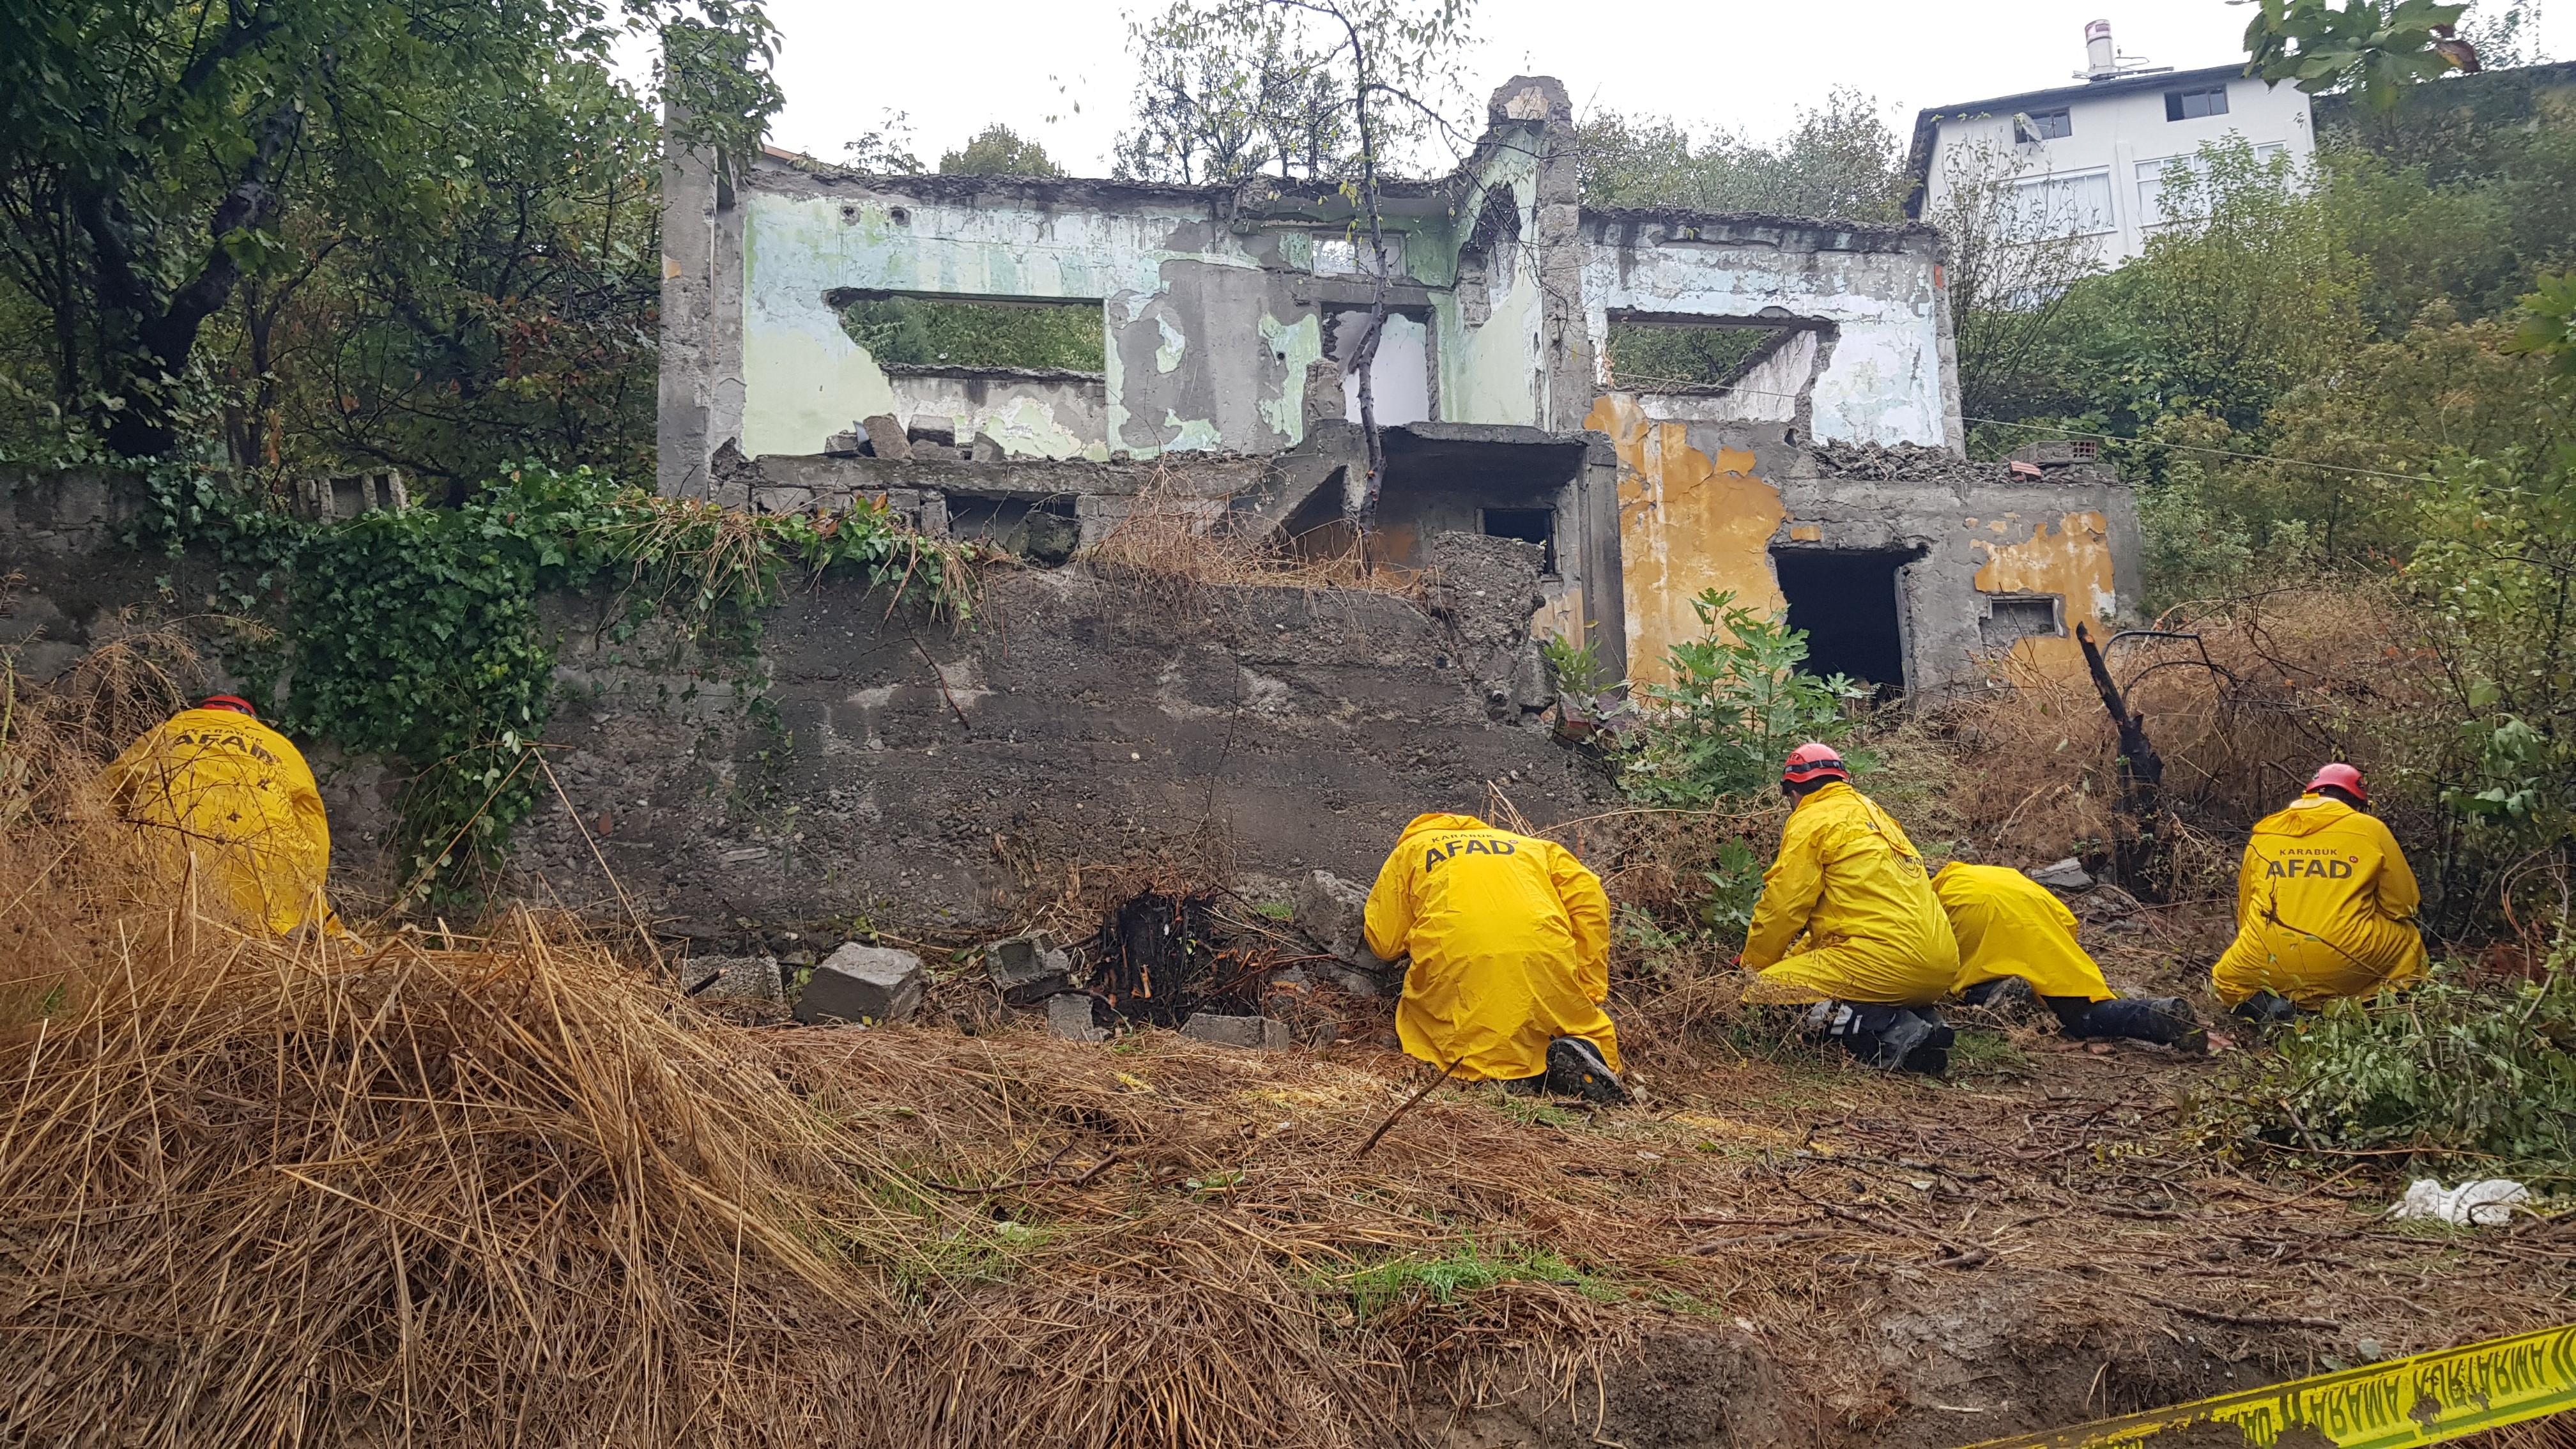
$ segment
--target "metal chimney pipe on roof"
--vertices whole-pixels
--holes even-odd
[[[2087,77],[2092,80],[2103,80],[2115,77],[2119,71],[2110,22],[2106,19],[2090,21],[2085,28],[2087,59]]]

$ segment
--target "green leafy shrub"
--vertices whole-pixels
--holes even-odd
[[[1869,692],[1842,675],[1820,679],[1799,670],[1807,656],[1806,636],[1783,621],[1735,604],[1731,593],[1710,589],[1691,601],[1705,631],[1702,638],[1674,645],[1667,652],[1673,683],[1646,685],[1641,726],[1622,780],[1630,796],[1650,805],[1705,809],[1722,801],[1760,798],[1773,787],[1786,751],[1807,740],[1835,742],[1851,737],[1859,723],[1852,706]]]
[[[128,542],[178,556],[194,548],[218,564],[217,594],[265,629],[233,661],[270,700],[285,682],[284,727],[353,752],[392,755],[413,767],[392,845],[418,892],[453,891],[468,870],[497,867],[511,830],[535,805],[543,778],[533,746],[552,713],[556,647],[537,611],[540,592],[614,589],[622,601],[611,642],[631,641],[646,624],[660,624],[664,649],[757,705],[756,612],[776,600],[786,570],[858,569],[871,583],[897,581],[952,607],[964,605],[963,552],[909,535],[888,511],[866,506],[844,513],[753,515],[622,486],[586,468],[563,472],[526,464],[457,507],[376,512],[334,524],[301,523],[211,475],[176,469],[158,472]]]
[[[2576,1175],[2576,972],[2555,961],[2543,980],[2500,985],[2471,981],[2457,966],[2443,965],[2409,994],[2338,1003],[2318,1016],[2301,1018],[2199,1108],[2202,1124],[2224,1135],[2254,1134],[2281,1146],[2346,1150],[2409,1147],[2432,1153],[2477,1153],[2553,1175]]]

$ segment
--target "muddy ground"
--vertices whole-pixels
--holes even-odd
[[[1617,1109],[1535,1103],[1482,1084],[1439,1087],[1362,1159],[1357,1148],[1428,1075],[1390,1046],[1391,1003],[1306,987],[1279,1010],[1338,1017],[1340,1040],[1284,1052],[1233,1051],[1147,1030],[1093,1045],[1054,1039],[1030,1016],[1000,1011],[964,975],[935,991],[927,1024],[885,1032],[782,1032],[837,1093],[853,1090],[901,1155],[937,1166],[953,1185],[1006,1184],[980,1200],[1025,1237],[1008,1270],[934,1293],[929,1313],[1044,1321],[1081,1343],[1124,1341],[1201,1298],[1311,1303],[1316,1349],[1388,1394],[1396,1437],[1449,1446],[1959,1445],[2191,1400],[2328,1369],[2567,1321],[2576,1227],[2529,1216],[2507,1229],[2428,1228],[2383,1217],[2408,1174],[2395,1159],[2286,1154],[2197,1135],[2194,1106],[2256,1042],[2222,1032],[2215,1056],[2062,1039],[2050,1024],[1997,1024],[1970,1015],[1948,1079],[1886,1076],[1757,1032],[1698,987],[1642,994],[1618,1007],[1639,1101]],[[2193,990],[2217,912],[2121,910],[2085,923],[2115,985]],[[1090,1283],[1096,1321],[1062,1305],[1070,1282]],[[1047,1350],[1033,1345],[1013,1372],[1045,1376]]]

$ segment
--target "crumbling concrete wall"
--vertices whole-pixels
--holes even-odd
[[[883,365],[889,388],[888,413],[906,428],[932,420],[951,426],[958,446],[988,445],[1008,459],[1105,461],[1109,457],[1106,383],[1102,375],[1059,370],[962,368],[937,365]]]
[[[677,711],[660,704],[657,680],[567,661],[567,706],[547,736],[573,747],[555,762],[583,821],[554,804],[523,827],[523,861],[555,883],[600,879],[583,823],[627,892],[646,910],[699,931],[733,934],[737,919],[784,927],[858,918],[889,928],[935,932],[987,927],[1067,889],[1073,871],[1183,851],[1211,869],[1285,880],[1317,868],[1369,880],[1406,819],[1428,808],[1482,809],[1489,783],[1541,823],[1587,813],[1607,786],[1597,772],[1520,720],[1545,700],[1526,641],[1536,559],[1483,560],[1471,546],[1432,611],[1405,599],[1364,591],[1228,588],[1178,592],[1074,569],[995,573],[974,628],[960,630],[887,609],[882,595],[829,586],[797,597],[771,621],[763,644],[778,732],[730,723],[705,736],[720,700]]]
[[[1801,325],[1818,334],[1811,372],[1790,392],[1797,424],[1815,440],[1962,447],[1964,437],[1955,402],[1946,395],[1948,327],[1940,276],[1942,239],[1929,227],[1876,228],[1763,217],[1712,217],[1694,213],[1624,210],[1586,212],[1583,292],[1593,336],[1604,341],[1611,322],[1681,325]],[[1791,380],[1775,368],[1766,380],[1777,391]]]
[[[1896,572],[1906,687],[1928,697],[2010,674],[2014,665],[2056,676],[2083,668],[2073,631],[2081,623],[2103,638],[2107,621],[2135,606],[2137,529],[2132,494],[2106,469],[2070,466],[2027,478],[2003,463],[1974,463],[1942,449],[1806,444],[1790,424],[1668,419],[1657,399],[1613,392],[1600,398],[1590,422],[1609,436],[1620,462],[1622,546],[1628,579],[1627,644],[1632,678],[1667,680],[1666,650],[1703,632],[1689,601],[1704,589],[1731,591],[1738,603],[1766,612],[1786,609],[1774,559],[1783,550],[1912,555]]]
[[[1430,575],[1420,597],[1344,589],[1203,586],[1066,569],[994,568],[967,624],[929,618],[841,575],[806,583],[766,619],[748,670],[639,667],[636,645],[610,643],[621,611],[609,597],[559,596],[542,601],[559,649],[557,713],[543,733],[570,806],[548,793],[518,839],[526,891],[536,900],[624,914],[599,858],[636,909],[674,933],[712,937],[865,923],[917,936],[985,929],[1064,890],[1076,870],[1192,851],[1209,871],[1260,884],[1320,869],[1366,881],[1411,815],[1433,809],[1485,810],[1490,785],[1541,825],[1598,812],[1609,785],[1597,768],[1552,740],[1535,715],[1549,700],[1528,627],[1539,597],[1540,550],[1508,539],[1429,539]],[[137,555],[116,541],[138,498],[132,482],[94,475],[0,475],[0,575],[18,579],[0,598],[0,641],[26,676],[55,679],[99,644],[169,617],[207,632],[216,571],[203,559]],[[337,887],[361,907],[392,888],[383,840],[402,771],[305,742],[332,816]],[[242,688],[216,651],[204,687]]]

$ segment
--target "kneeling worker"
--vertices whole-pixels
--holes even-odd
[[[1949,919],[1962,963],[1955,987],[1970,1004],[1989,1005],[2016,983],[2046,1004],[2070,1038],[2129,1038],[2206,1052],[2208,1039],[2189,1003],[2181,998],[2118,998],[2078,941],[2076,918],[2054,894],[2019,871],[2007,867],[1951,863],[1935,874],[1931,884]]]
[[[330,856],[328,824],[314,777],[298,751],[285,737],[259,721],[248,701],[218,694],[144,733],[100,777],[120,818],[136,826],[156,864],[175,881],[195,872],[212,888],[198,904],[230,916],[245,927],[287,936],[309,926],[335,938],[346,935],[324,896]]]
[[[1623,1101],[1614,1027],[1599,1005],[1607,996],[1609,905],[1598,878],[1561,845],[1495,828],[1469,815],[1419,815],[1405,828],[1365,904],[1368,946],[1383,959],[1413,958],[1395,1017],[1404,1051],[1467,1080],[1499,1080],[1527,1090],[1546,1089],[1599,1101]]]
[[[1790,752],[1784,767],[1781,790],[1795,801],[1754,913],[1741,963],[1760,974],[1746,1000],[1817,1002],[1816,1026],[1871,1065],[1937,1073],[1945,1069],[1952,1032],[1931,1008],[1950,991],[1959,970],[1959,950],[1919,854],[1897,822],[1851,785],[1849,771],[1834,749],[1810,742]]]
[[[2417,882],[2389,829],[2366,811],[2368,796],[2359,772],[2346,763],[2322,766],[2299,799],[2255,825],[2240,869],[2237,937],[2212,970],[2217,995],[2240,1015],[2260,1020],[2285,1018],[2295,1009],[2411,983],[2424,973],[2425,951],[2414,917],[2421,900]]]

